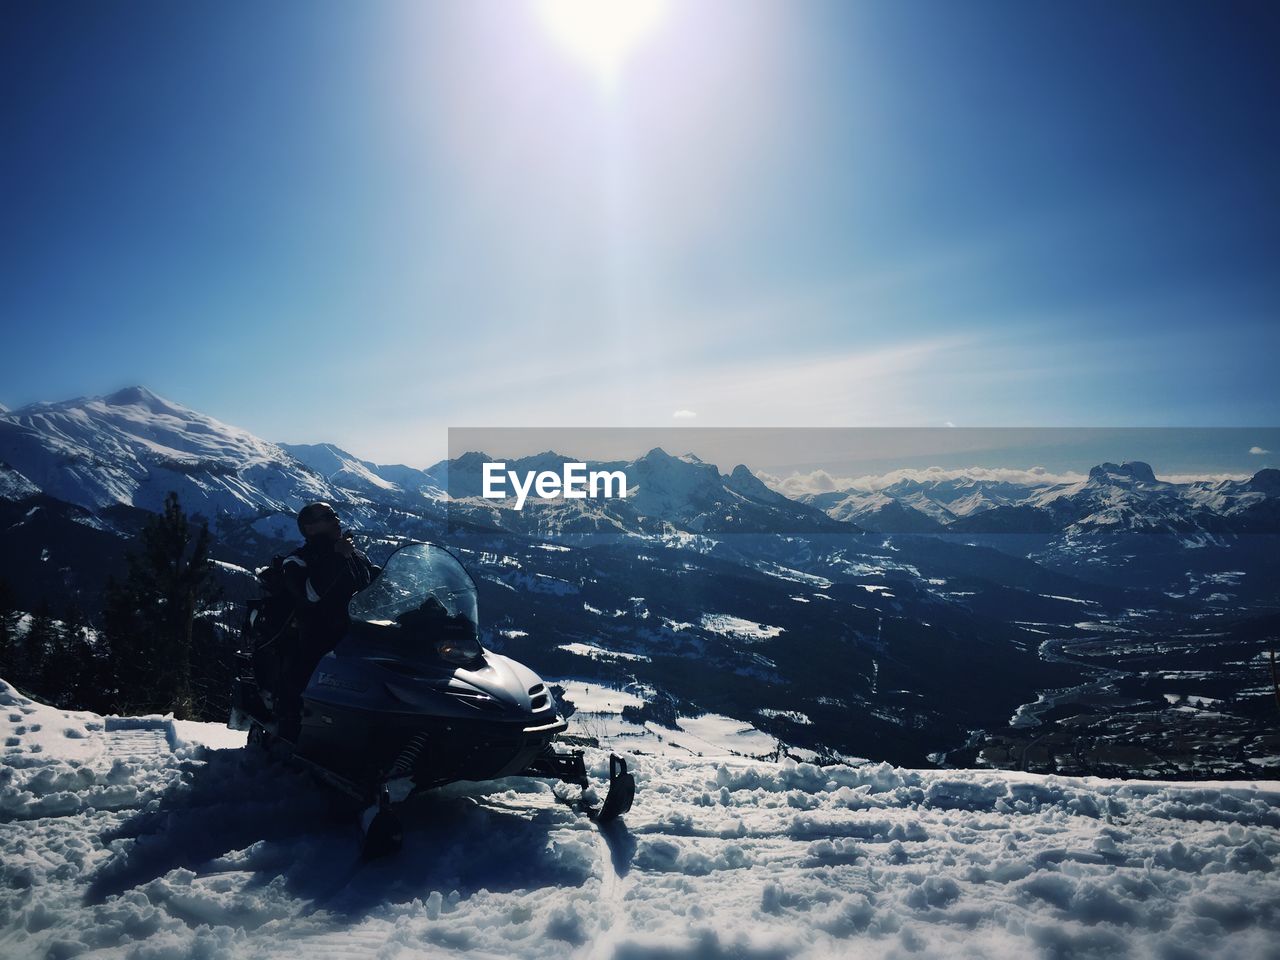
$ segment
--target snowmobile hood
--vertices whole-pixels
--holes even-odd
[[[517,661],[487,650],[475,663],[456,667],[444,663],[398,658],[351,643],[344,643],[321,661],[305,694],[309,700],[376,713],[418,714],[425,717],[522,723],[535,726],[558,720],[557,704],[541,679],[533,671]]]
[[[468,685],[510,705],[525,709],[531,709],[530,689],[546,689],[537,675],[520,663],[504,656],[486,651],[482,663],[473,669],[460,668],[456,670],[450,686]]]
[[[451,695],[467,698],[474,691],[491,699],[492,708],[484,700],[477,698],[478,706],[493,713],[493,707],[503,708],[506,712],[529,716],[537,714],[555,714],[554,702],[541,679],[532,671],[519,662],[498,654],[486,651],[482,662],[473,669],[460,668],[455,671],[446,688]]]

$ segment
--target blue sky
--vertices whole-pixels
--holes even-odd
[[[333,441],[371,459],[426,464],[444,454],[447,426],[942,426],[1251,426],[1280,422],[1275,359],[1280,351],[1280,69],[1280,9],[1269,3],[757,3],[746,0],[671,4],[607,78],[563,44],[535,3],[232,3],[8,3],[0,7],[0,245],[1,401],[9,405],[105,392],[133,382],[276,441]]]

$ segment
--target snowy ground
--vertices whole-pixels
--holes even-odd
[[[1241,958],[1280,957],[1280,786],[1245,782],[1177,784],[1070,779],[977,771],[911,771],[876,765],[830,767],[676,755],[633,756],[640,792],[626,820],[603,832],[556,800],[543,783],[520,779],[450,788],[416,802],[403,852],[380,862],[361,864],[353,826],[308,778],[239,748],[237,736],[215,726],[67,713],[30,702],[0,682],[0,850],[0,957],[30,957],[598,957],[624,960],[884,956]],[[592,704],[606,713],[628,700],[603,694]],[[594,772],[603,776],[606,753],[595,753]]]

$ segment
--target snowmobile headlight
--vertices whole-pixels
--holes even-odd
[[[436,642],[436,649],[439,655],[445,660],[452,663],[463,664],[470,663],[480,658],[482,654],[482,649],[477,639],[472,636],[455,636],[445,638]]]

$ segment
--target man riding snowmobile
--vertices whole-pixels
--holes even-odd
[[[299,731],[303,691],[321,659],[337,645],[351,623],[347,610],[351,597],[371,583],[378,571],[364,553],[354,547],[351,530],[343,530],[338,515],[328,503],[316,502],[303,507],[297,518],[298,527],[307,542],[282,559],[281,582],[294,604],[297,628],[287,648],[281,652],[282,662],[275,692],[280,738],[295,742]]]

